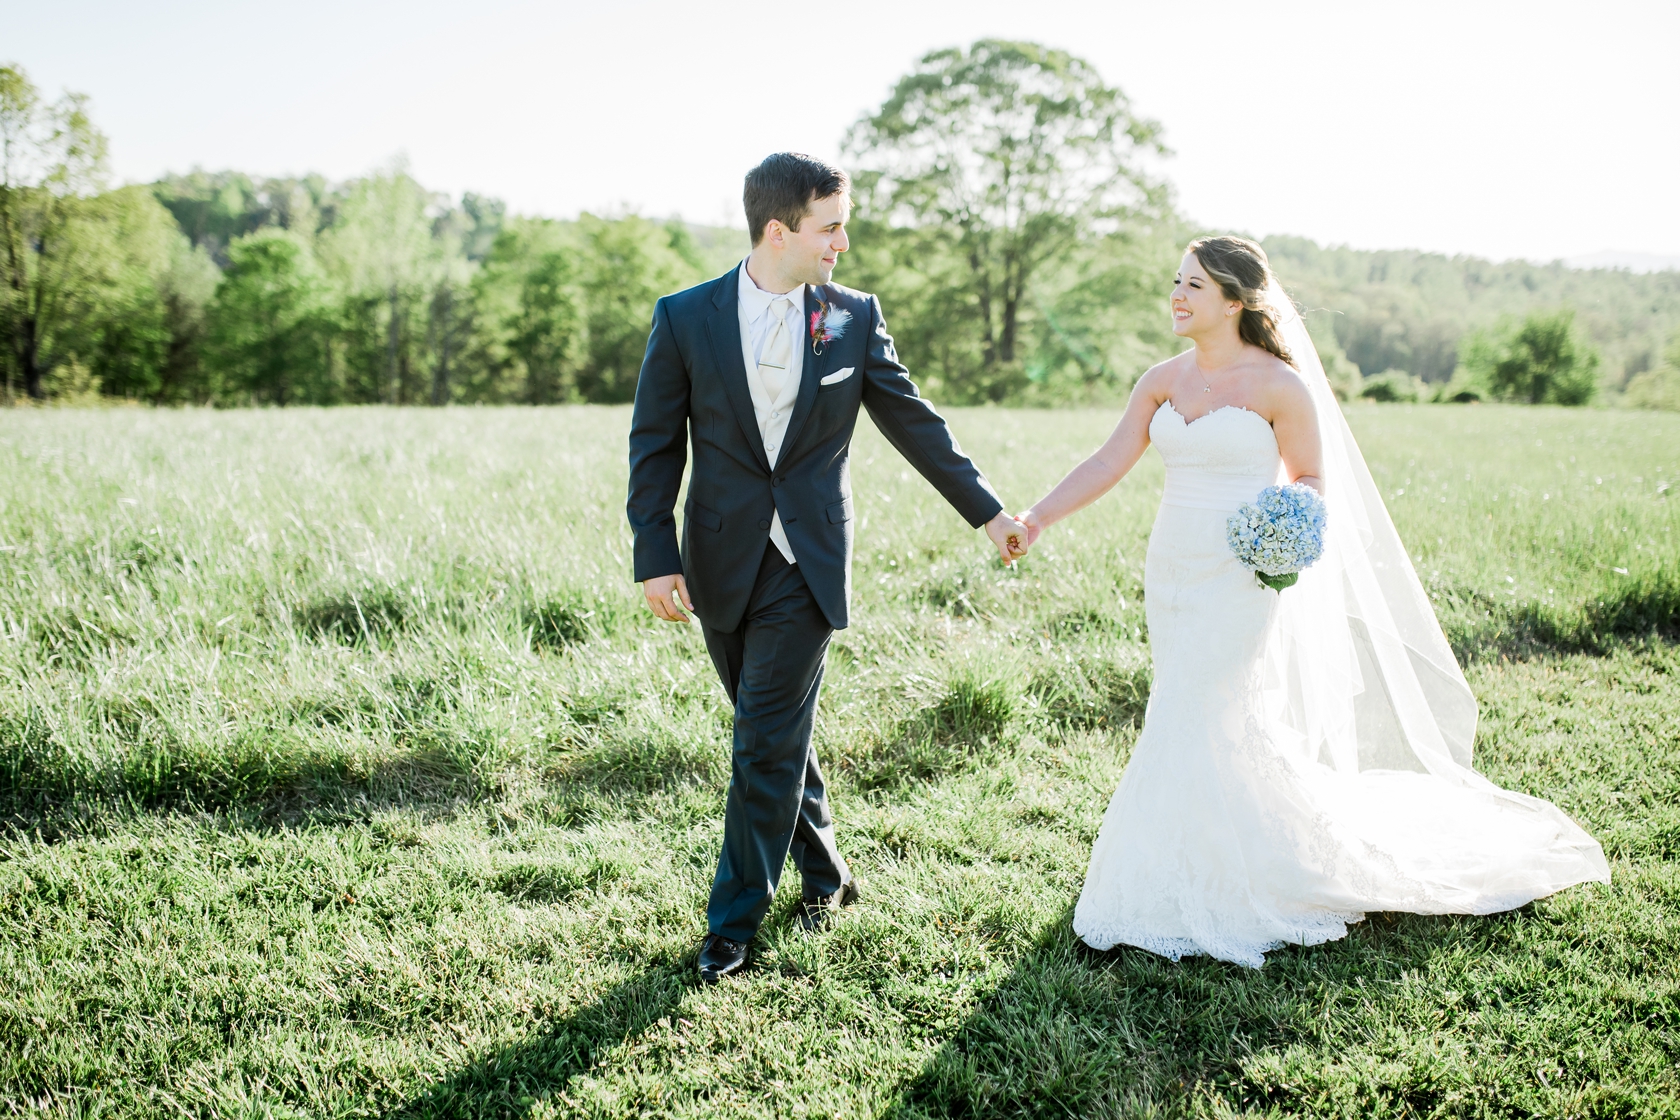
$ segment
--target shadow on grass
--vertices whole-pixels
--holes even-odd
[[[514,1118],[528,1116],[541,1102],[559,1097],[557,1112],[568,1115],[575,1107],[567,1098],[568,1088],[616,1046],[640,1035],[660,1019],[672,1013],[689,988],[687,962],[663,959],[653,968],[607,989],[599,998],[513,1044],[499,1048],[445,1078],[422,1095],[385,1113],[403,1120]]]
[[[392,810],[448,815],[511,803],[513,813],[535,813],[552,824],[567,826],[636,814],[651,800],[685,788],[715,786],[720,792],[727,780],[715,746],[663,730],[619,729],[572,750],[551,747],[548,763],[534,770],[527,760],[512,760],[494,728],[444,722],[409,727],[393,745],[369,751],[363,744],[305,738],[289,728],[251,727],[222,742],[187,743],[167,733],[131,736],[103,752],[74,750],[58,739],[45,722],[0,716],[0,828],[50,839],[78,834],[141,814],[186,814],[237,819],[244,828],[266,829],[365,822]]]
[[[1461,588],[1448,592],[1442,622],[1452,648],[1461,663],[1479,660],[1582,653],[1601,656],[1626,645],[1643,642],[1680,640],[1680,575],[1661,570],[1630,575],[1578,602],[1548,603],[1537,599],[1511,603],[1475,589]]]
[[[1133,647],[1124,650],[1082,651],[1042,665],[1025,680],[966,667],[953,673],[934,697],[879,734],[861,734],[844,743],[833,757],[833,773],[851,788],[863,791],[891,791],[957,774],[1014,745],[1027,733],[1057,734],[1123,727],[1140,722],[1148,699],[1151,676],[1149,660]]]
[[[348,805],[385,805],[482,799],[497,793],[482,764],[483,747],[471,737],[444,731],[416,736],[401,749],[370,756],[352,751],[325,749],[284,734],[243,733],[227,743],[192,744],[164,736],[135,744],[131,750],[90,758],[44,736],[27,738],[15,725],[0,722],[0,813],[15,820],[79,816],[115,808],[125,811],[247,812],[263,816],[293,817],[318,812],[339,817]]]
[[[1142,1117],[1234,1112],[1312,1112],[1313,1094],[1332,1082],[1337,1095],[1355,1102],[1352,1114],[1433,1114],[1448,1093],[1438,1070],[1397,1061],[1347,1082],[1348,1072],[1322,1069],[1317,1078],[1300,1075],[1300,1050],[1321,1064],[1339,1045],[1331,1024],[1367,1004],[1380,988],[1450,952],[1495,953],[1517,916],[1455,917],[1373,914],[1342,940],[1311,948],[1289,947],[1273,951],[1261,971],[1197,956],[1174,963],[1143,950],[1123,946],[1101,954],[1087,948],[1073,935],[1071,906],[1046,928],[1004,982],[979,1005],[884,1114],[896,1120],[942,1117]]]
[[[621,596],[610,597],[570,590],[524,604],[518,611],[519,622],[532,649],[544,653],[556,653],[596,640],[616,635],[634,623],[636,616]]]
[[[962,771],[1010,740],[1019,701],[1012,683],[980,672],[962,671],[955,674],[936,698],[903,718],[883,737],[862,737],[838,753],[833,768],[837,776],[858,790],[887,790],[936,779]]]

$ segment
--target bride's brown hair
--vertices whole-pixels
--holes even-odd
[[[1282,339],[1277,314],[1266,299],[1266,291],[1273,278],[1266,254],[1261,246],[1250,240],[1227,236],[1199,238],[1188,245],[1187,252],[1194,254],[1210,278],[1219,285],[1223,296],[1242,305],[1238,328],[1242,341],[1266,350],[1293,367],[1297,364]]]

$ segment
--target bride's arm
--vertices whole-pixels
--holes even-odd
[[[1315,406],[1310,392],[1297,373],[1282,366],[1271,393],[1272,424],[1287,477],[1293,482],[1308,485],[1320,493],[1324,493],[1322,447]]]
[[[1029,528],[1029,546],[1045,528],[1092,503],[1119,482],[1139,460],[1149,444],[1149,423],[1167,395],[1168,379],[1164,366],[1156,366],[1140,378],[1131,395],[1126,412],[1110,436],[1100,448],[1070,471],[1049,493],[1018,518]]]

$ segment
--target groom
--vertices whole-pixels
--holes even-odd
[[[822,774],[810,739],[831,632],[847,627],[854,507],[850,491],[849,450],[860,404],[890,441],[972,526],[983,526],[1006,564],[1025,552],[1026,535],[899,364],[876,297],[830,283],[838,256],[848,248],[849,183],[845,172],[804,155],[779,152],[745,177],[744,202],[753,248],[744,262],[720,278],[659,300],[637,386],[631,431],[628,517],[634,533],[634,572],[655,615],[677,623],[698,616],[709,653],[734,706],[734,742],[722,851],[707,909],[709,932],[697,957],[700,979],[711,983],[741,970],[790,854],[802,877],[801,926],[814,931],[857,896],[857,885],[838,851]],[[673,513],[691,441],[694,457],[679,546]]]

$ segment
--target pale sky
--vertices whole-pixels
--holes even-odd
[[[1184,212],[1203,224],[1258,235],[1299,233],[1324,243],[1550,260],[1611,250],[1680,257],[1680,5],[1675,0],[1499,3],[1128,2],[847,0],[827,3],[519,2],[515,0],[293,0],[287,4],[193,0],[0,0],[0,61],[22,64],[45,92],[87,92],[120,180],[145,181],[194,166],[350,178],[405,154],[416,177],[432,189],[502,196],[515,211],[558,216],[628,210],[740,226],[740,176],[768,151],[793,149],[837,159],[842,136],[925,51],[988,37],[1030,38],[1084,56],[1163,128],[1175,155],[1163,165]]]

